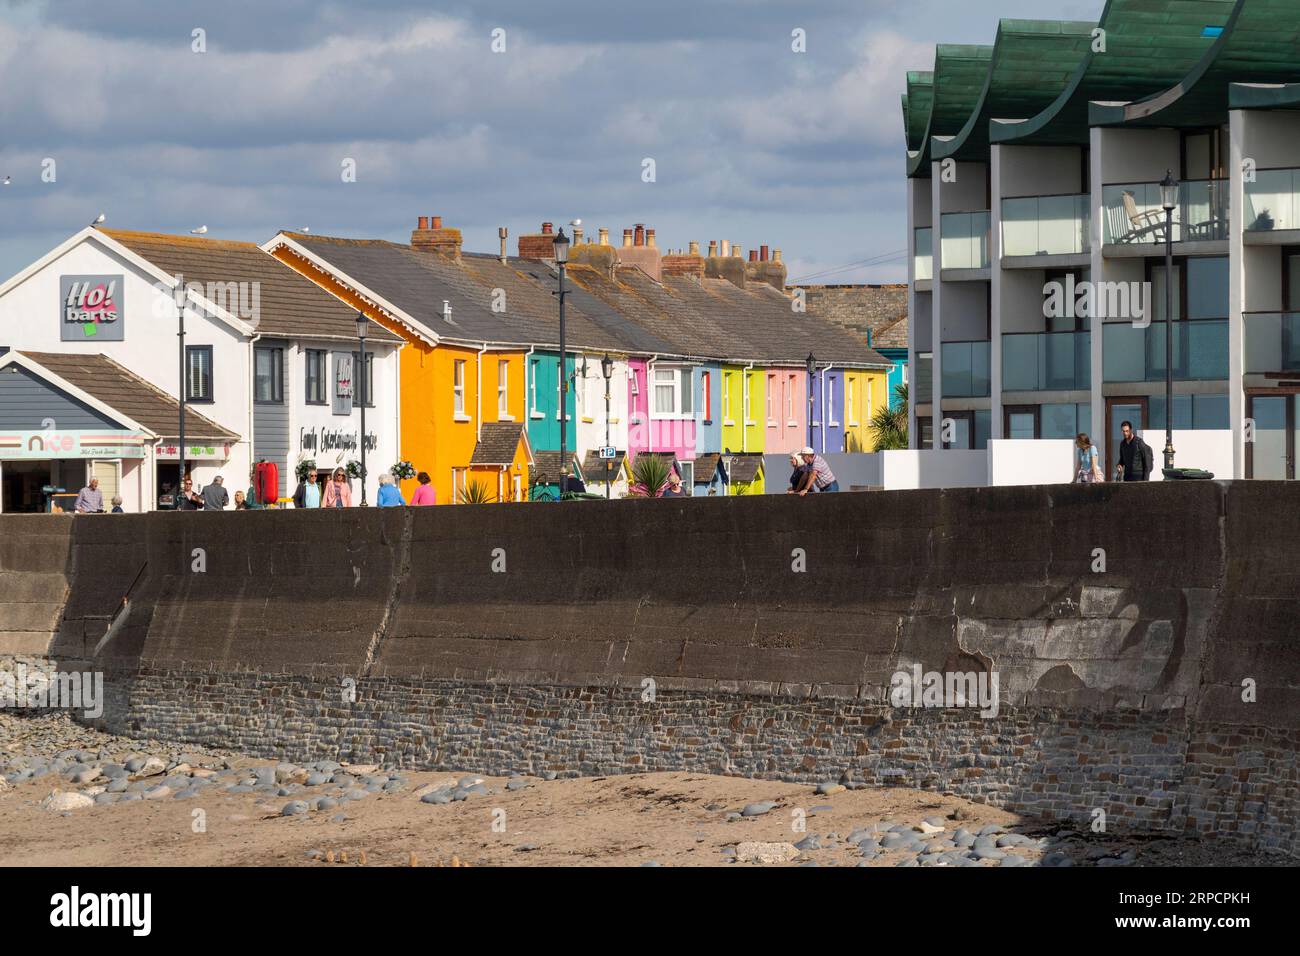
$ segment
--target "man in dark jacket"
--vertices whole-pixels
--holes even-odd
[[[1121,427],[1123,438],[1119,451],[1119,468],[1123,481],[1149,481],[1153,468],[1153,451],[1134,431],[1129,421],[1123,421]]]

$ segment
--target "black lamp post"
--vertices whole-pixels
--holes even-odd
[[[608,449],[610,442],[610,422],[611,380],[613,368],[613,362],[607,353],[601,360],[601,368],[605,383],[605,409],[606,413],[605,444]],[[606,482],[606,496],[608,500],[611,496],[611,476],[612,459],[605,458]]]
[[[1168,170],[1160,185],[1162,205],[1166,213],[1165,330],[1165,351],[1166,439],[1164,451],[1164,469],[1174,469],[1175,452],[1172,440],[1173,399],[1172,340],[1175,329],[1173,311],[1172,241],[1173,211],[1177,204],[1179,184],[1172,176],[1172,172]]]
[[[361,506],[367,505],[366,490],[367,471],[366,458],[366,378],[366,340],[368,329],[368,318],[358,310],[356,322],[360,349],[360,371],[353,376],[361,384],[353,390],[360,396],[360,440],[361,462]]]
[[[813,447],[814,378],[816,371],[816,361],[814,355],[810,352],[806,360],[806,366],[808,378],[808,439],[807,443],[808,447]]]
[[[553,242],[555,259],[559,270],[559,373],[560,387],[559,391],[560,449],[560,466],[559,495],[563,495],[567,488],[566,471],[567,431],[567,406],[568,378],[566,373],[567,357],[565,330],[565,280],[567,259],[570,242],[561,227]]]
[[[179,465],[178,483],[173,495],[173,507],[179,509],[184,484],[186,455],[185,450],[185,412],[188,387],[185,344],[185,325],[184,321],[186,297],[186,291],[183,276],[178,273],[173,291],[173,298],[177,309],[178,317],[179,367],[180,374],[179,383],[178,459]]]

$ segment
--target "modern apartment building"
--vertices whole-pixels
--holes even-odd
[[[1121,421],[1132,421],[1160,456],[1166,424],[1165,335],[1172,334],[1176,465],[1207,468],[1220,477],[1295,478],[1300,405],[1300,100],[1300,4],[1289,0],[1109,0],[1097,23],[1002,20],[991,46],[938,46],[932,71],[908,73],[903,108],[907,145],[909,232],[909,364],[914,370],[911,441],[916,448],[983,448],[991,438],[1066,438],[1088,431],[1112,470]],[[1160,184],[1168,172],[1178,184],[1170,217],[1166,214]],[[1172,237],[1173,269],[1166,275],[1166,236]],[[1166,315],[1166,282],[1172,285],[1172,315]]]

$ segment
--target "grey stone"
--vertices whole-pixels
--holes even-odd
[[[306,814],[310,811],[307,803],[303,801],[292,801],[284,805],[281,811],[281,816],[293,816]]]
[[[764,801],[746,805],[741,811],[741,815],[745,817],[750,817],[759,816],[768,813],[777,806],[776,801]]]

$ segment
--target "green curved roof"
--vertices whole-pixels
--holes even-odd
[[[993,124],[989,134],[992,143],[1086,144],[1088,140],[1089,101],[1129,101],[1156,93],[1183,79],[1215,42],[1216,37],[1204,35],[1205,26],[1224,26],[1237,0],[1108,0],[1098,24],[1105,32],[1106,52],[1095,52],[1090,48],[1067,87],[1045,109],[1023,123]]]
[[[905,132],[908,152],[919,151],[933,103],[933,72],[909,71],[907,75],[907,93],[903,96]]]
[[[1090,47],[1094,23],[1079,21],[1019,20],[1004,19],[999,22],[990,65],[979,100],[963,127],[952,140],[936,142],[932,148],[934,159],[953,157],[960,160],[987,159],[989,141],[989,123],[994,118],[1024,118],[1033,116],[1046,107],[1068,82]]]
[[[1091,104],[1090,120],[1093,125],[1115,125],[1180,127],[1204,127],[1225,124],[1229,107],[1229,85],[1235,81],[1278,83],[1300,81],[1300,62],[1296,62],[1300,43],[1300,2],[1296,0],[1237,0],[1222,32],[1205,54],[1177,84],[1144,99],[1124,104]]]
[[[1300,109],[1300,83],[1275,85],[1258,85],[1251,83],[1232,83],[1229,90],[1229,109]]]
[[[933,75],[933,100],[923,132],[915,152],[908,157],[908,176],[928,176],[930,172],[931,146],[934,136],[952,136],[959,132],[976,105],[983,82],[988,71],[993,49],[991,45],[942,44],[937,47]],[[913,105],[910,113],[915,114],[917,106]]]

